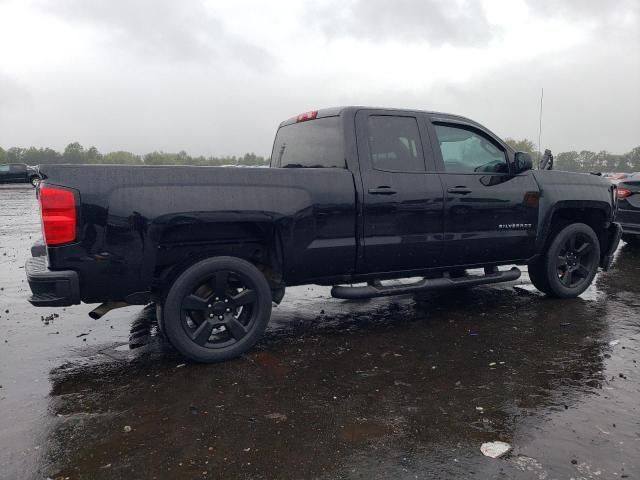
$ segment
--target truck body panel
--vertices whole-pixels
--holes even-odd
[[[147,303],[179,272],[200,259],[224,255],[244,258],[264,271],[273,289],[309,283],[330,284],[409,276],[458,268],[526,263],[544,251],[552,223],[558,211],[587,212],[586,218],[598,229],[605,257],[616,237],[609,229],[615,217],[614,187],[596,176],[556,172],[516,171],[513,150],[488,129],[464,117],[430,112],[356,107],[323,110],[283,122],[275,139],[271,168],[242,168],[165,166],[61,165],[41,166],[42,186],[73,190],[77,204],[77,235],[74,243],[46,246],[48,272],[60,272],[61,282],[78,275],[79,294],[55,304],[111,302]],[[47,275],[37,271],[41,294]],[[39,261],[30,268],[43,268]]]

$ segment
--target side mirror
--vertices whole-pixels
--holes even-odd
[[[516,174],[524,172],[533,168],[533,162],[531,157],[529,153],[519,151],[515,153],[514,158],[514,165]]]

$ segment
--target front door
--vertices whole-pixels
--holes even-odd
[[[435,148],[436,161],[440,170],[445,194],[445,243],[444,256],[448,265],[467,265],[523,259],[533,254],[537,230],[539,189],[531,171],[514,175],[506,149],[490,134],[475,126],[446,121],[448,122],[433,122],[429,127]]]
[[[414,114],[383,111],[360,111],[356,116],[358,153],[363,185],[363,234],[364,256],[358,270],[362,273],[386,272],[434,267],[441,264],[443,221],[443,196],[442,185],[434,166],[432,153],[423,118]]]

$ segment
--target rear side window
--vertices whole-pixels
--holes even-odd
[[[26,165],[22,164],[12,164],[11,167],[11,171],[14,173],[22,173],[26,172]]]
[[[425,165],[417,121],[414,117],[382,116],[373,115],[368,118],[369,146],[373,168],[379,170],[386,170],[408,172],[425,171]]]
[[[278,131],[275,140],[271,163],[271,167],[296,168],[346,168],[344,148],[344,141],[340,117],[327,117],[283,126]]]
[[[10,168],[9,165],[0,165],[0,172],[9,172]]]

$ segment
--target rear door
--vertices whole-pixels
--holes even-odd
[[[387,272],[435,267],[441,264],[443,224],[443,189],[433,161],[432,150],[423,118],[417,114],[389,111],[361,110],[356,115],[357,147],[363,186],[363,237],[364,253],[359,273]]]
[[[445,119],[441,120],[435,119],[428,126],[434,146],[436,162],[443,184],[445,197],[444,228],[444,255],[447,265],[469,265],[492,261],[506,261],[526,258],[533,254],[538,223],[539,189],[531,171],[515,175],[511,173],[512,167],[505,147],[490,133],[475,125]]]

